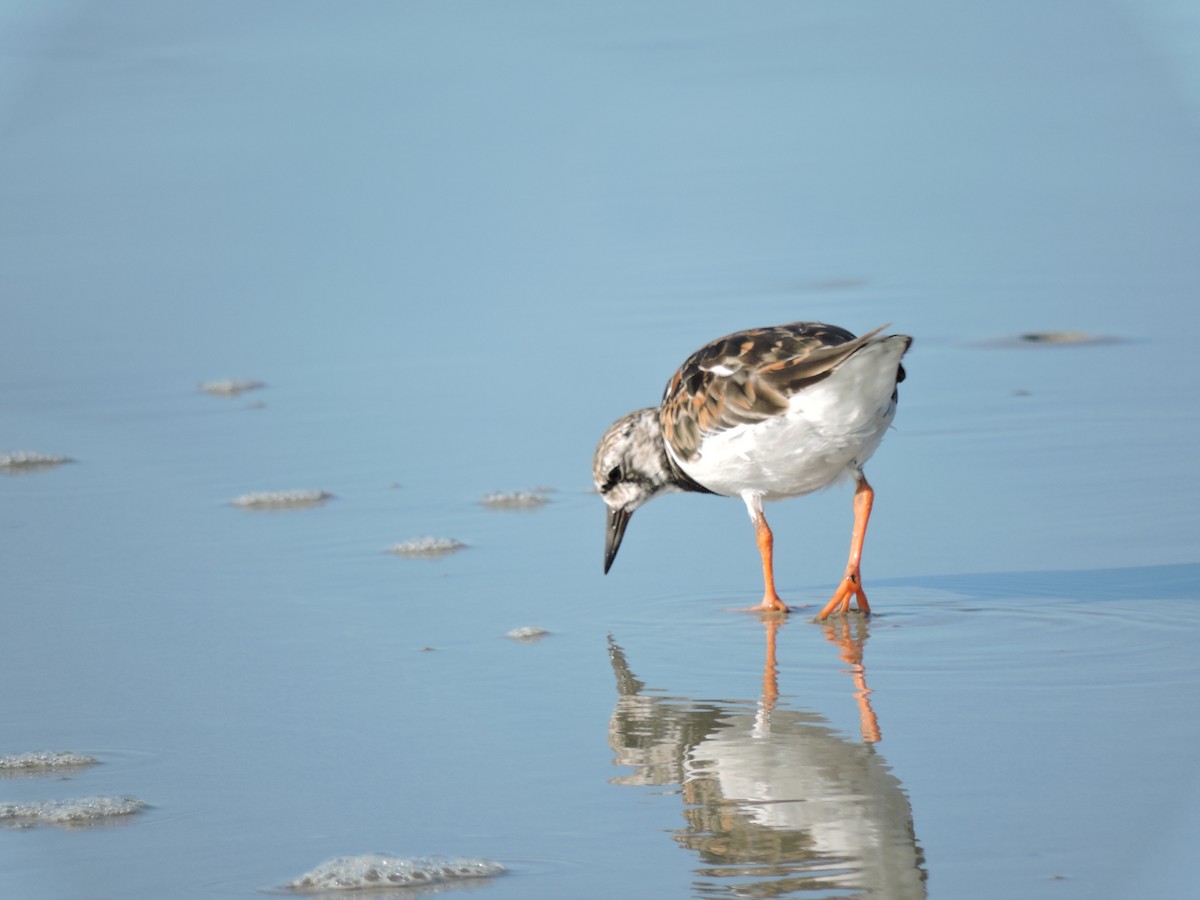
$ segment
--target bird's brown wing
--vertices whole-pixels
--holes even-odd
[[[668,382],[661,405],[661,419],[664,437],[678,459],[685,461],[694,458],[705,435],[764,420],[786,411],[789,397],[828,376],[841,363],[888,326],[884,326],[857,338],[845,329],[820,323],[798,322],[785,325],[741,331],[713,341],[690,356]]]

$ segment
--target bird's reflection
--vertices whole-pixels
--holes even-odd
[[[783,618],[764,616],[766,650],[761,695],[756,702],[709,702],[650,694],[631,671],[624,650],[610,637],[610,655],[619,695],[608,733],[616,764],[633,769],[612,782],[629,785],[680,785],[686,825],[673,834],[677,842],[700,856],[694,890],[697,896],[776,897],[794,895],[828,897],[854,895],[902,900],[926,897],[923,857],[914,835],[911,808],[901,786],[875,749],[881,733],[869,699],[863,655],[870,622],[857,615],[825,624],[825,634],[849,668],[861,721],[862,741],[851,740],[834,732],[819,715],[780,704],[776,644]]]

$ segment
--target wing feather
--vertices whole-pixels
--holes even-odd
[[[677,457],[685,461],[694,458],[705,435],[765,420],[787,410],[789,396],[826,377],[841,363],[888,326],[883,326],[857,338],[845,329],[819,323],[799,322],[791,324],[738,332],[713,341],[690,356],[670,380],[664,392],[660,415],[665,439]]]

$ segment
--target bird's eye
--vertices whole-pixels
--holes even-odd
[[[619,466],[613,468],[608,474],[605,482],[602,488],[602,492],[606,492],[620,482],[621,478],[621,471]]]

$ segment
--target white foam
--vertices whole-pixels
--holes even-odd
[[[31,470],[61,465],[73,461],[69,456],[53,455],[30,451],[12,451],[0,454],[0,469],[17,470]]]
[[[332,494],[320,490],[297,489],[277,492],[257,492],[245,494],[233,499],[230,503],[241,508],[258,510],[303,508],[319,505],[332,498]]]
[[[219,396],[233,397],[250,390],[265,388],[265,383],[257,380],[224,379],[204,383],[199,386],[199,391]]]
[[[35,751],[30,752],[0,756],[0,774],[9,773],[33,774],[43,771],[50,771],[68,769],[79,769],[96,764],[97,760],[86,755],[60,751]]]
[[[501,863],[485,859],[467,858],[424,857],[408,858],[385,854],[339,857],[325,863],[281,887],[287,890],[309,893],[446,884],[459,880],[492,877],[503,873],[507,870]]]
[[[388,552],[402,557],[421,558],[430,558],[444,556],[464,549],[467,545],[450,538],[422,537],[398,543],[389,548]]]
[[[134,797],[111,798],[103,795],[65,800],[49,800],[24,803],[0,803],[0,824],[5,824],[30,827],[41,824],[74,825],[83,826],[102,823],[115,817],[129,816],[145,808],[147,804]]]
[[[532,643],[540,640],[550,634],[548,630],[535,626],[523,626],[509,630],[504,637],[526,643]]]
[[[550,501],[543,490],[534,490],[535,491],[501,492],[495,492],[484,495],[480,500],[481,504],[489,508],[506,509],[530,509],[539,508]]]

